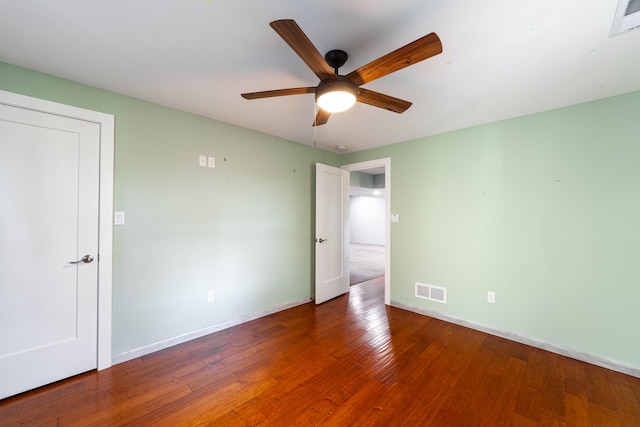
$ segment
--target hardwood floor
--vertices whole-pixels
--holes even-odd
[[[449,323],[383,305],[383,277],[351,287],[351,293],[316,307],[312,302],[97,372],[91,372],[30,392],[0,401],[0,425],[162,426],[193,425],[233,426],[267,425],[284,426],[372,426],[640,426],[640,379],[635,378]]]

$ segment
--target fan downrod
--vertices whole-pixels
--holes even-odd
[[[331,50],[325,54],[325,59],[328,65],[334,69],[335,74],[338,74],[338,69],[344,65],[348,59],[348,55],[345,51],[341,50]]]

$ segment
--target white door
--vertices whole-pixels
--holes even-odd
[[[98,250],[99,176],[100,133],[99,124],[0,104],[0,399],[86,371],[97,368],[97,310]]]
[[[348,250],[347,252],[348,236],[349,172],[345,170],[318,163],[316,163],[316,223],[315,280],[315,303],[319,304],[349,291]]]

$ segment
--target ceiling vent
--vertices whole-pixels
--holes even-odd
[[[618,6],[616,12],[610,35],[612,37],[640,27],[640,0],[619,0]]]

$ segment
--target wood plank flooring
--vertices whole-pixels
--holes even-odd
[[[312,302],[97,372],[91,372],[11,398],[0,401],[0,424],[4,426],[148,426],[180,426],[185,425],[240,426],[266,425],[279,426],[593,426],[640,426],[640,379],[584,363],[483,333],[392,307],[383,305],[383,277],[351,287],[351,293],[316,307]]]

